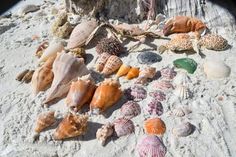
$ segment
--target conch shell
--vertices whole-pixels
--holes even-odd
[[[35,129],[35,132],[39,133],[41,132],[48,127],[53,125],[56,121],[56,119],[54,115],[55,112],[53,111],[48,111],[50,112],[46,112],[39,115],[37,119],[36,125],[34,131]]]
[[[56,130],[53,135],[54,139],[57,140],[62,140],[68,138],[77,136],[82,135],[87,131],[87,124],[88,116],[86,115],[78,115],[78,116],[71,113],[69,113],[61,122],[58,126]]]
[[[108,124],[104,124],[101,128],[99,128],[96,133],[96,138],[100,141],[103,146],[104,146],[107,139],[108,138],[112,135],[114,131],[113,124],[109,123],[106,123]]]
[[[105,79],[98,87],[95,92],[94,95],[90,104],[90,109],[92,113],[101,112],[105,111],[108,108],[115,104],[121,98],[122,92],[120,88],[120,85],[118,81],[111,79]]]
[[[84,104],[89,102],[92,98],[93,95],[96,88],[95,82],[94,81],[89,74],[85,76],[80,77],[82,78],[78,78],[78,81],[74,82],[72,82],[69,92],[66,98],[66,102],[67,106],[74,110],[74,111],[78,111]]]
[[[65,96],[68,92],[70,87],[71,82],[75,80],[76,78],[84,75],[89,74],[89,71],[84,63],[84,60],[81,58],[76,58],[74,57],[70,54],[62,52],[63,53],[58,54],[53,64],[53,69],[54,77],[51,88],[49,89],[49,93],[47,97],[45,102],[46,104],[55,99],[58,98]]]

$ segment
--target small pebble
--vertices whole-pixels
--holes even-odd
[[[149,64],[147,65],[152,64],[158,62],[160,62],[162,59],[163,58],[159,55],[155,53],[151,52],[141,52],[137,57],[139,63],[142,64]]]

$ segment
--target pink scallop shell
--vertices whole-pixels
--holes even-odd
[[[124,93],[127,98],[127,99],[136,101],[140,101],[146,98],[147,97],[147,93],[145,89],[143,87],[139,86],[135,86],[131,87],[125,90]]]
[[[170,81],[166,80],[160,80],[162,81],[158,81],[154,82],[154,87],[160,90],[164,90],[173,89],[173,86]]]
[[[134,132],[134,125],[132,121],[126,118],[119,118],[117,119],[113,122],[114,126],[114,130],[117,136],[119,137],[124,136],[130,134]]]
[[[151,115],[158,115],[159,116],[163,114],[163,107],[161,103],[161,102],[158,101],[154,99],[149,103],[148,103],[145,109],[146,112]]]
[[[126,103],[122,105],[121,110],[121,114],[125,117],[129,119],[130,119],[140,114],[141,113],[141,109],[138,103],[137,103],[133,101],[130,101],[126,102]]]
[[[161,76],[167,79],[172,79],[176,76],[177,72],[173,70],[175,69],[171,68],[165,67],[167,68],[163,68],[160,72],[161,72]]]
[[[157,91],[150,92],[149,95],[154,98],[156,99],[154,100],[162,101],[166,100],[166,96],[165,93],[159,90],[155,90]]]

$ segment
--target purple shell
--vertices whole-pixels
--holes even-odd
[[[146,106],[145,111],[151,115],[158,115],[159,116],[163,114],[163,107],[161,103],[161,102],[158,101],[154,99],[148,104],[147,103],[147,108]]]
[[[161,72],[161,76],[167,79],[172,79],[176,76],[177,72],[173,70],[175,69],[171,68],[166,67],[168,68],[164,68],[159,72]]]
[[[128,119],[124,118],[120,118],[116,119],[113,123],[114,125],[114,130],[117,136],[119,137],[124,136],[130,134],[134,132],[134,125],[132,121]]]
[[[147,97],[147,93],[145,89],[143,87],[139,86],[134,86],[132,87],[131,87],[125,90],[124,93],[124,94],[127,98],[127,99],[136,101],[140,101],[146,98]]]
[[[167,151],[167,149],[163,143],[159,138],[160,137],[158,137],[154,135],[148,135],[146,136],[139,141],[136,148],[138,152],[139,156],[140,157],[164,157]]]
[[[170,81],[166,80],[160,80],[162,81],[157,81],[154,83],[154,87],[161,90],[167,90],[171,88],[172,90],[173,88],[173,86]]]
[[[126,102],[126,103],[122,105],[121,109],[121,113],[124,117],[129,118],[129,119],[134,117],[140,114],[141,113],[141,109],[138,103],[137,103],[133,101],[130,101]]]
[[[166,95],[164,94],[165,93],[159,90],[155,90],[157,91],[150,92],[149,95],[154,98],[156,99],[154,100],[162,101],[166,100]]]

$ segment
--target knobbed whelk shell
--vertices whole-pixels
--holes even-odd
[[[85,134],[85,133],[87,130],[87,126],[88,116],[86,115],[78,115],[78,116],[71,113],[70,113],[66,115],[62,121],[61,121],[53,135],[54,139],[57,140],[62,140],[68,138],[74,137]]]
[[[126,118],[130,119],[140,114],[141,113],[141,109],[138,103],[137,103],[133,101],[129,101],[125,103],[124,103],[121,108],[121,110],[120,110],[122,115]]]
[[[77,79],[77,77],[81,77],[81,76],[89,74],[89,71],[84,63],[84,60],[81,58],[76,58],[74,57],[70,54],[62,52],[63,53],[58,54],[53,64],[53,68],[52,70],[54,74],[54,78],[50,89],[45,102],[46,104],[53,100],[57,98],[60,98],[64,96],[68,93],[72,81],[73,81]]]
[[[121,91],[119,82],[116,80],[110,79],[106,79],[101,83],[100,84],[97,89],[96,89],[91,102],[90,105],[90,109],[92,113],[102,112],[104,111],[118,102],[122,95],[122,91]]]
[[[219,79],[227,77],[230,75],[231,71],[230,67],[223,62],[224,61],[219,61],[207,60],[204,64],[203,66],[204,70],[205,73],[208,79]]]
[[[186,73],[187,72],[179,72],[175,78],[173,79],[173,83],[176,85],[189,85],[187,84],[191,83],[191,79],[190,78]]]
[[[172,132],[175,136],[180,137],[185,137],[193,133],[194,131],[194,127],[191,123],[187,122],[185,122],[173,128]]]
[[[50,112],[46,112],[39,115],[37,119],[36,125],[34,131],[35,129],[35,132],[39,133],[43,131],[45,129],[53,125],[56,121],[56,119],[54,115],[55,112],[53,111],[48,111]]]
[[[108,138],[112,135],[114,131],[113,124],[109,123],[105,124],[100,128],[97,130],[96,135],[96,139],[97,139],[101,142],[102,146],[104,146],[107,139]]]
[[[94,92],[96,88],[95,82],[94,82],[89,73],[89,75],[82,76],[80,79],[80,76],[76,82],[72,82],[69,92],[66,98],[66,103],[68,107],[76,112],[81,109],[83,105],[87,103],[92,99]]]
[[[101,73],[105,75],[109,75],[113,73],[114,72],[119,69],[122,64],[122,60],[118,57],[115,55],[111,55],[113,56],[110,56],[105,64],[103,69]]]
[[[128,119],[124,118],[120,118],[116,119],[113,123],[114,125],[114,130],[117,136],[119,137],[124,136],[130,134],[134,132],[134,125],[132,121]]]
[[[146,134],[153,135],[157,135],[161,136],[165,133],[166,129],[165,123],[159,118],[151,118],[147,119],[144,123],[144,129]]]
[[[178,85],[174,91],[174,94],[180,98],[181,100],[184,99],[188,99],[190,96],[190,92],[187,86],[182,85]]]

